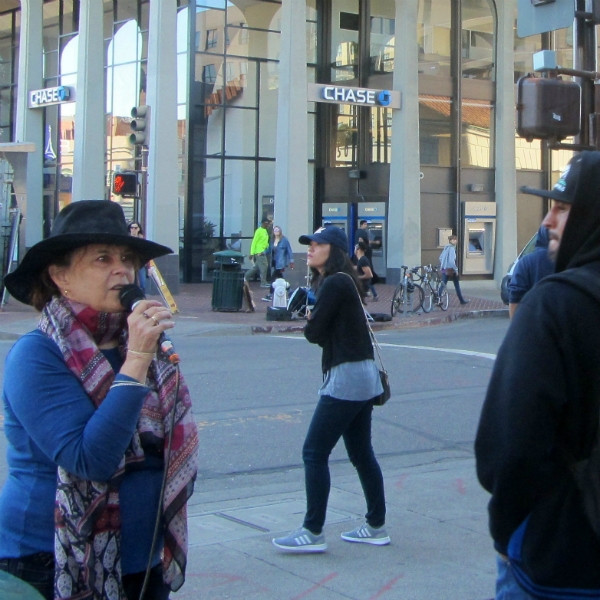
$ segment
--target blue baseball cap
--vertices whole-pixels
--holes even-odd
[[[299,243],[305,245],[309,245],[312,241],[323,244],[330,244],[338,247],[347,253],[348,251],[348,240],[345,232],[337,226],[326,226],[318,229],[312,234],[300,236]]]

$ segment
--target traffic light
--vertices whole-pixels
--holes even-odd
[[[138,195],[138,178],[136,173],[132,172],[116,172],[113,174],[112,187],[112,193],[117,195],[135,197]]]
[[[535,139],[545,139],[553,141],[559,141],[567,137],[577,135],[580,131],[581,107],[581,87],[576,82],[566,81],[555,78],[534,77],[530,74],[520,78],[517,83],[517,133],[528,141]]]
[[[132,132],[129,138],[131,145],[139,145],[148,146],[149,142],[150,114],[150,106],[142,105],[131,109],[131,115],[132,119],[130,125]]]

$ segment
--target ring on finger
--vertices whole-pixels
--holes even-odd
[[[151,318],[154,322],[155,326],[158,325],[159,325],[159,320],[154,317],[155,316],[150,316],[150,320]]]

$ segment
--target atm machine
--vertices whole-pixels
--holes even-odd
[[[367,220],[367,229],[372,250],[372,265],[374,270],[381,278],[385,278],[387,265],[386,261],[387,245],[387,227],[386,206],[385,202],[362,202],[358,204],[357,219],[358,223],[363,220]]]
[[[493,274],[496,219],[496,202],[470,202],[464,201],[463,206],[463,213],[464,219],[463,228],[464,232],[462,274]]]
[[[322,203],[322,225],[325,226],[331,225],[341,228],[346,234],[351,245],[352,229],[351,231],[352,216],[354,211],[352,205],[347,203]],[[349,246],[348,251],[351,255],[351,249]]]
[[[322,206],[322,226],[334,225],[340,228],[349,236],[350,233],[348,203],[324,203]]]

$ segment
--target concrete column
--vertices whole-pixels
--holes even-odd
[[[148,184],[146,222],[147,238],[172,248],[175,254],[160,259],[157,263],[172,293],[178,292],[179,272],[178,174],[177,96],[177,63],[176,59],[177,23],[177,9],[176,0],[150,0],[148,56],[147,91],[147,103],[151,110],[148,168]]]
[[[494,269],[494,280],[499,285],[508,268],[517,254],[517,207],[516,184],[515,139],[515,97],[514,74],[514,20],[516,13],[516,0],[498,0],[496,4],[498,17],[498,38],[496,46],[497,50],[495,147],[496,165],[495,175],[496,179],[497,224]]]
[[[402,92],[402,109],[394,111],[392,125],[392,156],[390,172],[390,185],[388,223],[387,273],[388,282],[395,283],[399,282],[401,265],[415,266],[421,263],[420,170],[419,136],[418,73],[418,54],[417,29],[418,1],[396,0],[396,16],[395,55],[393,81],[393,89]]]
[[[28,91],[43,88],[43,38],[42,34],[43,22],[43,0],[21,0],[21,22],[19,46],[18,84],[15,141],[24,143],[29,142],[35,144],[35,151],[29,154],[27,160],[26,194],[24,198],[18,196],[18,201],[25,216],[24,225],[25,247],[30,247],[42,239],[43,233],[43,160],[44,146],[43,123],[43,109],[28,109]]]
[[[106,147],[104,59],[105,55],[103,33],[103,3],[96,0],[81,0],[80,5],[77,79],[76,92],[75,133],[72,200],[76,201],[92,199],[104,199],[106,194],[106,176],[105,155]]]
[[[275,187],[274,211],[276,223],[282,227],[284,233],[290,240],[293,249],[297,253],[303,249],[298,246],[297,238],[311,229],[312,219],[309,209],[309,194],[313,191],[308,189],[308,120],[307,111],[306,20],[306,4],[297,0],[282,0],[281,43],[279,69],[279,91],[277,121]]]

